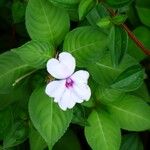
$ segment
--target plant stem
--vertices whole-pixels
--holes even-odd
[[[140,40],[138,40],[138,39],[134,34],[127,26],[127,25],[123,23],[122,25],[121,23],[121,27],[127,32],[129,36],[134,42],[146,55],[150,55],[150,50],[146,48]],[[107,7],[107,9],[111,15],[111,16],[115,16],[116,14],[112,9],[108,9]]]

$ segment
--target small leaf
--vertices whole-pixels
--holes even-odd
[[[118,16],[114,16],[111,20],[114,24],[119,25],[123,23],[124,23],[127,18],[127,15],[116,15]]]
[[[111,54],[112,62],[115,67],[119,65],[123,58],[126,53],[128,45],[128,36],[126,32],[122,29],[119,27],[115,26],[114,25],[111,29],[109,37],[109,47]]]
[[[93,110],[88,119],[89,124],[90,125],[85,127],[85,134],[87,141],[93,150],[118,150],[120,146],[121,139],[121,135],[119,126],[110,118],[109,114],[103,111],[99,111]]]
[[[67,51],[73,55],[77,60],[77,65],[80,66],[87,66],[87,64],[96,62],[98,60],[102,57],[106,49],[107,41],[107,37],[104,33],[100,31],[95,28],[88,26],[84,27],[80,27],[75,29],[68,33],[64,41],[63,47],[64,51]]]
[[[48,145],[49,149],[52,149],[53,146],[65,132],[69,125],[71,121],[72,117],[72,111],[70,110],[66,111],[62,111],[58,106],[57,104],[53,102],[52,98],[49,98],[45,93],[45,91],[43,87],[40,87],[35,90],[31,96],[31,97],[29,101],[29,112],[31,120],[33,123],[33,124],[38,131],[44,139]]]
[[[70,24],[69,21],[69,17],[67,13],[62,9],[56,7],[47,0],[30,0],[28,3],[28,5],[26,11],[26,26],[31,39],[36,40],[52,42],[52,44],[57,45],[59,45],[62,41],[66,33],[68,32]]]
[[[101,28],[109,28],[111,24],[110,17],[106,17],[101,19],[97,22],[97,25]]]
[[[150,111],[150,107],[140,98],[135,96],[129,95],[125,95],[122,99],[118,99],[118,100],[114,102],[109,105],[108,104],[108,109],[112,115],[115,120],[119,122],[121,128],[128,130],[135,131],[141,131],[146,130],[150,128],[150,116],[149,118]]]
[[[144,150],[144,148],[142,142],[139,137],[138,134],[126,134],[128,135],[124,135],[122,141],[121,147],[120,150]]]
[[[96,4],[96,0],[88,0],[84,1],[86,0],[81,0],[81,3],[80,1],[78,12],[79,10],[79,19],[82,20],[87,14]]]
[[[54,48],[50,43],[46,42],[35,41],[31,41],[18,48],[14,49],[13,48],[13,52],[14,52],[19,55],[22,60],[27,64],[30,66],[34,67],[39,68],[44,66],[45,68],[45,62],[52,57],[53,57],[54,53]]]
[[[114,81],[111,86],[112,88],[124,91],[131,91],[135,90],[140,87],[143,82],[144,78],[144,72],[140,65],[135,65],[133,66],[132,66],[128,68],[117,77]]]

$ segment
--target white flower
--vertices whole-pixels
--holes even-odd
[[[87,85],[88,77],[89,79],[89,74],[87,71],[81,70],[77,71],[73,74],[75,67],[76,64],[75,59],[71,54],[66,52],[63,52],[59,54],[59,56],[58,60],[53,58],[48,61],[47,64],[47,71],[55,78],[60,80],[51,81],[46,87],[45,91],[47,95],[54,98],[54,102],[58,103],[59,107],[63,110],[66,110],[68,107],[69,109],[73,108],[76,103],[81,103],[85,100],[87,101],[90,99],[91,93],[90,87]]]

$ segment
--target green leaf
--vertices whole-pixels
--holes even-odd
[[[148,88],[144,82],[138,89],[132,92],[129,93],[132,95],[139,96],[141,98],[145,101],[148,102],[150,102],[150,97],[149,93]]]
[[[1,94],[8,93],[10,89],[12,89],[14,85],[14,83],[18,82],[19,80],[20,79],[31,72],[33,72],[34,69],[30,67],[22,61],[18,55],[12,52],[7,52],[0,55],[0,68],[1,72],[0,77],[0,92]]]
[[[71,122],[72,116],[72,111],[70,110],[66,111],[62,111],[58,106],[57,104],[53,102],[53,99],[48,97],[45,93],[45,89],[42,87],[37,89],[36,89],[31,96],[29,103],[29,111],[30,117],[35,127],[44,139],[48,145],[49,149],[52,149],[53,146],[65,132],[68,127],[70,122]]]
[[[0,140],[1,140],[5,137],[8,132],[8,130],[11,126],[13,121],[12,111],[10,107],[8,107],[5,109],[0,111]]]
[[[114,24],[119,25],[120,25],[125,22],[126,18],[127,20],[127,15],[118,15],[114,16],[111,20]]]
[[[150,128],[150,116],[149,118],[150,111],[150,107],[140,98],[135,96],[129,95],[127,95],[122,98],[123,99],[118,99],[118,100],[114,102],[109,105],[108,104],[108,109],[112,115],[115,119],[115,120],[119,122],[121,128],[128,130],[136,131],[140,131],[145,130]]]
[[[145,8],[148,6],[142,7],[144,6],[136,6],[137,11],[140,19],[142,23],[149,27],[150,27],[150,20],[148,19],[149,17],[150,12],[150,8]]]
[[[19,55],[22,60],[27,64],[30,66],[38,68],[45,66],[45,62],[52,57],[53,57],[54,53],[54,48],[50,43],[46,42],[35,41],[31,41],[18,48],[14,49],[13,48],[13,52],[14,52]]]
[[[150,35],[150,30],[144,26],[140,26],[136,28],[133,32],[138,39],[142,42],[147,49],[150,49],[150,41],[149,43]],[[129,41],[128,52],[130,55],[134,57],[139,61],[143,60],[146,56],[136,44],[130,39]]]
[[[4,94],[0,94],[0,110],[1,110],[7,107],[11,104],[16,102],[19,103],[19,102],[23,104],[24,104],[25,101],[27,103],[28,100],[31,92],[30,83],[31,81],[28,80],[28,78],[25,80],[21,81],[17,84],[10,90],[9,91],[8,93]]]
[[[78,21],[78,17],[79,19],[78,14],[78,10],[77,12],[79,2],[81,1],[79,0],[48,0],[56,6],[64,9],[69,13],[70,19],[74,21]]]
[[[45,141],[41,136],[38,131],[31,126],[30,128],[29,135],[30,149],[31,150],[44,150],[47,146],[47,145]]]
[[[62,41],[69,29],[69,17],[67,13],[63,10],[54,6],[47,0],[30,0],[27,7],[26,12],[26,26],[31,39],[45,41],[50,41],[55,45],[59,45]]]
[[[77,124],[81,126],[85,126],[88,125],[87,118],[87,113],[85,107],[84,107],[81,105],[77,106],[79,105],[75,106],[73,114],[72,122],[73,124]]]
[[[119,126],[110,118],[109,114],[103,111],[99,111],[93,110],[88,119],[89,124],[90,125],[85,127],[85,134],[87,141],[93,150],[119,150],[121,139],[121,135]]]
[[[28,130],[27,126],[24,122],[20,121],[16,121],[13,125],[8,131],[9,131],[7,135],[5,137],[3,143],[3,147],[4,149],[8,148],[13,147],[20,144],[26,140],[28,135]]]
[[[106,0],[105,2],[112,7],[117,8],[124,7],[122,6],[128,5],[134,0]]]
[[[64,137],[60,137],[62,138],[54,145],[53,150],[62,150],[60,149],[67,150],[81,150],[81,148],[78,137],[76,135],[72,130],[68,130],[63,136]]]
[[[86,17],[88,21],[92,26],[96,26],[97,22],[98,22],[103,18],[105,18],[109,16],[109,14],[107,10],[103,5],[99,4],[97,5],[88,13]]]
[[[50,2],[57,6],[59,6],[65,8],[72,8],[77,6],[80,0],[49,0]]]
[[[108,88],[113,82],[119,74],[129,67],[133,65],[134,65],[138,64],[135,59],[128,55],[125,55],[124,59],[122,61],[118,67],[114,67],[112,64],[110,54],[108,53],[102,57],[99,61],[94,64],[90,64],[88,67],[88,69],[94,80],[101,85],[101,86],[106,87]]]
[[[79,5],[78,12],[79,10],[79,19],[82,20],[87,14],[96,4],[96,0],[88,0],[84,1],[86,0],[81,0],[80,4]]]
[[[125,96],[123,95],[126,94],[120,91],[115,89],[107,88],[97,87],[96,95],[96,99],[105,104],[110,103],[119,99],[123,99],[121,98]]]
[[[97,26],[99,26],[101,28],[109,28],[111,25],[110,17],[108,16],[106,17],[105,17],[101,19],[97,22]]]
[[[120,150],[144,150],[144,148],[142,142],[137,134],[133,133],[135,134],[128,134],[123,136],[122,142]]]
[[[126,53],[128,45],[128,36],[126,32],[121,28],[116,26],[113,26],[111,29],[109,37],[109,50],[110,48],[112,62],[115,67],[119,65],[123,58]]]
[[[24,21],[26,7],[26,3],[25,2],[21,2],[17,0],[18,1],[14,1],[12,5],[12,10],[13,22],[15,23],[19,23],[23,21]]]
[[[140,65],[135,65],[133,66],[132,66],[128,68],[119,75],[114,81],[111,86],[112,88],[117,89],[123,91],[133,91],[140,87],[143,82],[144,78],[144,72]]]
[[[67,51],[73,55],[77,60],[77,65],[80,66],[87,66],[87,64],[96,62],[96,61],[102,57],[106,49],[107,41],[107,36],[103,33],[95,28],[88,26],[84,27],[80,27],[75,29],[68,33],[65,39],[63,46],[64,51]]]

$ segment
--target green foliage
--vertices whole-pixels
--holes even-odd
[[[84,1],[86,0],[81,0],[79,7],[79,18],[81,21],[84,17],[85,16],[86,16],[89,11],[95,6],[96,2],[96,0],[88,0]]]
[[[130,56],[129,55],[125,55],[125,56],[121,63],[118,67],[114,67],[111,61],[111,57],[109,53],[106,53],[104,57],[103,57],[98,61],[94,64],[90,64],[88,67],[89,72],[90,72],[93,77],[94,80],[102,86],[105,87],[109,87],[118,76],[121,73],[128,68],[132,66],[137,64],[136,60]]]
[[[150,125],[150,120],[149,116],[150,112],[150,107],[140,98],[135,96],[127,95],[120,100],[116,101],[108,105],[108,108],[114,119],[115,118],[119,123],[121,128],[128,130],[136,131],[140,131],[144,130],[149,129]]]
[[[106,49],[107,41],[107,36],[102,32],[95,28],[88,26],[87,27],[83,27],[77,28],[72,31],[68,33],[64,41],[63,48],[66,51],[70,52],[77,60],[77,65],[80,66],[87,66],[87,64],[95,63],[99,58],[103,56]]]
[[[118,124],[115,123],[106,112],[97,110],[93,110],[88,119],[89,124],[90,125],[85,127],[85,135],[87,140],[89,144],[92,148],[92,149],[97,150],[101,149],[102,150],[118,150],[120,145],[120,138],[121,134],[120,133],[120,129],[118,125]]]
[[[46,0],[30,0],[27,7],[26,14],[26,25],[28,32],[30,36],[33,40],[50,41],[54,44],[57,45],[61,43],[66,33],[68,32],[69,28],[69,17],[67,13],[62,9],[59,9]],[[52,20],[54,21],[51,21]]]
[[[136,28],[133,32],[138,39],[145,45],[145,47],[149,49],[150,47],[150,41],[149,43],[150,35],[150,31],[147,27],[141,26],[140,26]],[[138,46],[131,40],[129,40],[129,44],[128,51],[129,54],[134,57],[138,60],[140,61],[144,59],[146,56],[143,52],[142,53]]]
[[[41,67],[45,66],[45,62],[49,59],[54,55],[54,48],[51,44],[47,42],[31,41],[18,48],[13,50],[13,52],[14,52],[19,55],[22,60],[27,64],[30,66],[38,68]]]
[[[0,104],[0,150],[58,150],[62,149],[67,150],[79,150],[83,149],[102,150],[144,150],[147,136],[150,128],[150,94],[149,96],[150,86],[149,78],[150,76],[150,60],[147,56],[150,48],[150,22],[149,18],[150,10],[150,0],[108,0],[104,1],[100,0],[0,0]],[[67,93],[62,91],[60,86],[52,92],[56,96],[62,95],[59,100],[46,95],[45,91],[46,85],[54,80],[58,82],[63,79],[66,83],[66,78],[60,79],[54,79],[47,71],[46,64],[49,59],[57,58],[60,52],[68,52],[74,56],[76,61],[76,71],[81,70],[85,70],[89,72],[88,84],[91,90],[91,96],[88,101],[79,102],[71,109],[64,111],[59,107],[58,103],[63,101],[63,97]],[[72,100],[72,96],[80,97],[85,91],[69,88],[70,94],[66,100],[66,106]],[[67,68],[64,72],[68,71],[70,63],[66,58]],[[73,87],[77,85],[76,80],[73,83]],[[68,88],[64,83],[62,88]],[[78,78],[78,82],[85,79]],[[63,60],[58,60],[63,64]],[[74,96],[70,93],[74,92]]]
[[[144,73],[140,65],[136,65],[132,66],[128,68],[119,75],[114,81],[114,83],[112,83],[111,87],[119,90],[128,91],[132,91],[137,89],[142,84],[144,77]]]
[[[126,53],[128,45],[128,36],[126,32],[120,28],[115,26],[111,28],[109,40],[109,47],[111,54],[112,62],[115,67],[119,65],[123,58]]]
[[[34,126],[36,126],[35,127],[44,139],[48,145],[49,149],[53,149],[52,148],[54,145],[65,132],[68,127],[70,122],[71,122],[72,116],[72,111],[67,111],[65,112],[60,109],[57,105],[57,104],[53,102],[53,100],[46,95],[42,86],[34,91],[30,98],[29,105],[29,113]]]
[[[128,149],[133,150],[144,150],[144,148],[142,142],[137,134],[128,134],[123,136],[122,144],[120,150],[130,150]]]
[[[33,71],[33,68],[30,67],[25,63],[21,60],[19,56],[12,52],[7,52],[5,53],[0,55],[0,68],[1,72],[0,77],[0,93],[5,94],[3,93],[7,93],[9,92],[8,90],[12,89],[15,82],[17,82],[17,80],[21,78],[26,74],[28,74],[28,73]]]

